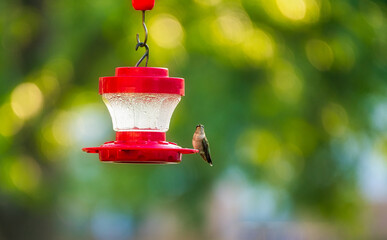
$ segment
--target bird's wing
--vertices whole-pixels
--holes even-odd
[[[207,138],[205,138],[207,137],[203,138],[202,143],[203,147],[203,151],[204,151],[207,162],[211,164],[212,166],[212,162],[210,154],[209,144]]]

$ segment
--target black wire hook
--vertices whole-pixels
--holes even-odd
[[[145,53],[136,64],[135,66],[138,67],[145,58],[146,58],[145,66],[147,67],[149,58],[149,47],[147,44],[148,34],[148,30],[145,23],[145,10],[143,10],[142,13],[142,23],[145,33],[145,37],[144,42],[141,42],[139,38],[139,34],[136,34],[136,38],[137,42],[135,50],[136,48],[136,52],[137,51],[139,47],[145,47],[146,51]]]

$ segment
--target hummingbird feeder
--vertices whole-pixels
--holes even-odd
[[[116,132],[116,140],[107,142],[98,147],[83,148],[83,151],[90,153],[98,153],[100,161],[107,162],[132,163],[154,163],[158,164],[175,163],[180,163],[183,154],[191,154],[199,151],[194,149],[183,148],[174,143],[166,141],[166,132],[169,128],[170,119],[174,110],[181,99],[185,92],[184,79],[180,78],[169,77],[168,69],[164,68],[148,67],[149,49],[147,42],[148,32],[145,23],[145,11],[153,8],[154,4],[154,0],[132,0],[132,4],[135,9],[142,11],[142,22],[145,32],[145,41],[141,43],[137,33],[137,41],[136,50],[140,47],[144,47],[146,52],[137,63],[135,67],[120,67],[116,68],[115,76],[107,77],[101,77],[99,80],[99,93],[102,97],[110,113],[112,119],[113,127]],[[140,63],[146,58],[145,67],[139,67]]]

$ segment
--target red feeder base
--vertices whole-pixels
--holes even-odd
[[[116,141],[107,142],[99,147],[83,148],[82,150],[88,153],[98,153],[101,161],[105,162],[130,163],[164,164],[177,163],[181,163],[182,154],[190,154],[197,153],[199,150],[183,148],[174,143],[166,142],[166,136],[165,132],[116,132]]]

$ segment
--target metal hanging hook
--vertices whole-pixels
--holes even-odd
[[[147,44],[148,34],[148,30],[145,23],[145,10],[143,10],[142,13],[142,23],[145,33],[145,37],[144,42],[141,42],[139,38],[139,34],[136,34],[136,38],[137,42],[135,50],[136,48],[136,52],[137,51],[139,47],[145,47],[146,52],[145,53],[136,64],[135,66],[138,67],[145,58],[146,58],[145,66],[147,67],[149,58],[149,47]]]

